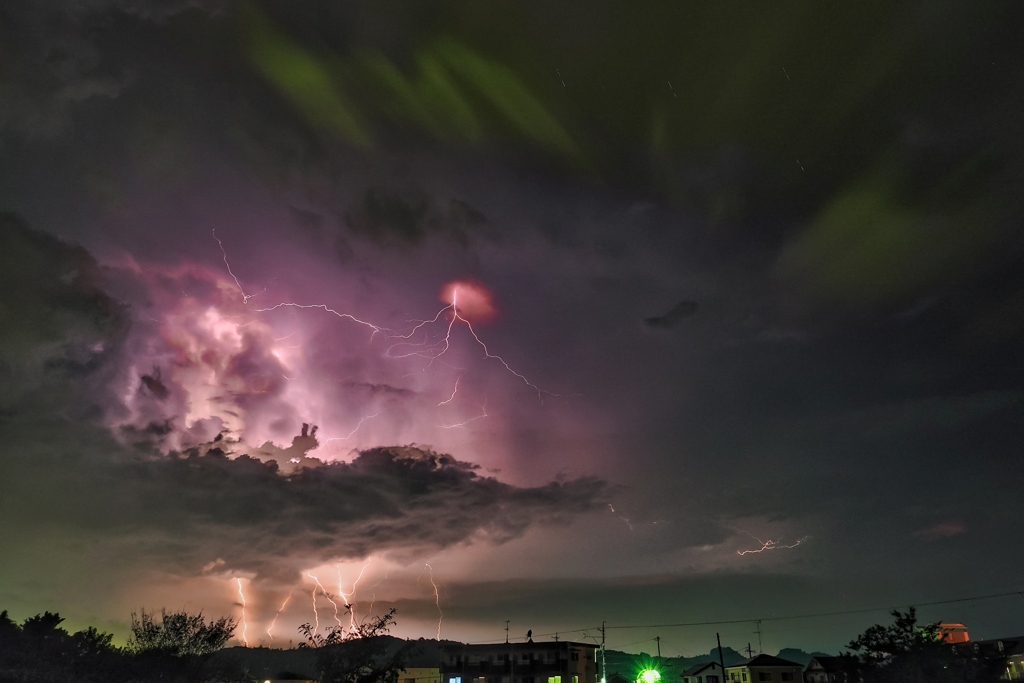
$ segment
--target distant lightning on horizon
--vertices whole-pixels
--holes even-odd
[[[761,553],[769,550],[782,549],[789,549],[794,548],[802,544],[810,536],[805,536],[799,539],[795,543],[789,544],[783,544],[781,538],[778,540],[769,539],[764,541],[750,534],[757,542],[762,544],[760,548],[736,551],[738,555],[743,555]]]

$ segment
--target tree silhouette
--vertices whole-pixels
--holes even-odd
[[[71,635],[60,626],[64,620],[59,614],[47,612],[25,619],[19,627],[5,612],[0,612],[0,680],[21,680],[45,683],[52,681],[79,681],[83,683],[110,680],[120,663],[118,650],[111,644],[112,636],[98,631],[91,627]]]
[[[867,683],[996,683],[1005,670],[1005,661],[998,658],[975,658],[958,655],[952,647],[941,640],[937,623],[918,626],[915,608],[911,607],[907,613],[892,611],[896,622],[889,626],[873,625],[847,645],[856,655],[853,661],[855,670],[850,672],[849,680],[860,680]]]
[[[387,614],[367,618],[347,630],[340,626],[334,626],[321,635],[308,623],[301,625],[298,630],[307,640],[300,647],[316,648],[317,652],[317,664],[320,683],[394,683],[398,671],[403,668],[411,645],[407,644],[392,651],[390,639],[386,637],[395,621],[396,609],[391,609]],[[346,605],[347,611],[351,609],[351,605]]]

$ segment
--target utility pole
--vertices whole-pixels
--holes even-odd
[[[759,646],[758,650],[759,654],[763,653],[761,637],[761,621],[757,619],[756,624],[756,630],[758,637]]]
[[[725,678],[725,672],[724,661],[720,639],[720,634],[716,632],[716,638],[718,647],[719,661],[722,670],[723,682]]]
[[[602,634],[601,641],[601,683],[607,683],[606,663],[605,654],[605,621],[602,621],[601,634]]]
[[[509,642],[509,629],[510,621],[506,619],[506,625],[505,629],[506,633],[506,644],[510,643]]]
[[[746,651],[748,655],[748,659],[752,657],[752,648],[750,643],[748,641],[748,647],[747,645]]]
[[[656,636],[655,639],[657,646],[657,658],[658,664],[660,667],[661,660],[660,637],[661,636]]]

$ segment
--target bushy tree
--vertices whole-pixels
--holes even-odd
[[[410,646],[404,645],[392,651],[387,635],[395,620],[396,609],[392,609],[387,614],[368,618],[347,630],[340,626],[334,626],[321,635],[307,622],[298,628],[307,641],[299,646],[317,649],[317,664],[320,683],[394,683],[398,671],[404,667]]]
[[[996,683],[1005,669],[1005,662],[996,658],[978,659],[957,654],[952,647],[941,640],[938,623],[918,626],[915,608],[911,607],[907,613],[892,611],[895,622],[888,626],[874,625],[848,644],[855,655],[855,671],[849,680],[861,680],[865,683]]]
[[[132,634],[127,648],[134,653],[159,652],[175,656],[204,656],[222,649],[228,641],[237,626],[237,622],[233,619],[225,617],[207,622],[202,613],[192,614],[185,611],[169,612],[162,610],[159,623],[155,618],[155,613],[146,612],[143,608],[139,614],[131,613],[131,628]]]

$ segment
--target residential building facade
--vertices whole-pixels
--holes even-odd
[[[684,671],[681,675],[684,683],[724,683],[725,678],[723,670],[721,666],[718,662],[709,662],[702,664],[697,664]]]
[[[803,683],[803,666],[797,663],[764,654],[759,654],[739,664],[726,667],[726,675],[728,683]]]
[[[992,657],[1005,658],[1006,666],[1005,678],[1009,680],[1024,680],[1024,636],[977,641],[954,644],[954,650],[957,654],[967,657],[975,657],[979,658]]]
[[[851,657],[837,656],[833,657],[825,656],[816,656],[811,659],[804,670],[804,683],[846,683],[848,679],[848,673],[852,668]]]
[[[441,683],[597,683],[596,645],[567,641],[506,643],[476,645],[460,645],[445,650],[442,654],[440,673]]]

